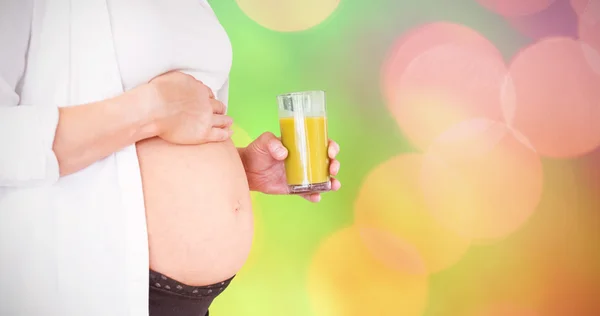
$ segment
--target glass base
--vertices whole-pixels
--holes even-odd
[[[328,182],[310,184],[296,185],[289,185],[290,193],[293,194],[300,194],[319,193],[326,192],[331,190],[331,181],[326,181]]]

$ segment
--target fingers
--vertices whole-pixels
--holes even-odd
[[[268,147],[272,157],[276,159],[277,160],[285,160],[285,159],[288,155],[288,150],[285,148],[280,140],[274,136],[273,137],[273,138],[269,140]]]
[[[334,141],[330,140],[329,142],[328,151],[328,155],[330,159],[335,159],[338,154],[340,150],[339,144],[338,144]]]
[[[300,196],[310,202],[316,203],[320,202],[322,197],[320,193],[314,193],[310,194],[304,194]],[[341,182],[335,178],[331,178],[331,191],[338,191],[341,187]]]
[[[334,191],[338,191],[341,187],[341,182],[338,180],[334,178],[331,178],[331,190]]]
[[[332,176],[336,176],[339,172],[341,164],[340,163],[338,160],[332,159],[330,163],[330,173]]]
[[[335,159],[339,152],[340,148],[338,144],[334,141],[330,141],[328,149],[328,155],[330,159],[330,163],[331,185],[331,191],[338,191],[341,187],[341,182],[332,176],[336,176],[339,172],[341,166],[339,161]],[[307,194],[301,196],[309,202],[317,203],[321,201],[321,193],[314,193],[312,194]]]
[[[185,74],[187,75],[197,83],[202,88],[206,89],[207,92],[210,99],[215,99],[215,96],[211,88],[206,85],[200,80],[196,79],[196,77],[195,77],[190,74]]]
[[[230,116],[224,115],[213,115],[212,120],[212,127],[224,128],[228,128],[233,124],[233,120]]]
[[[320,202],[321,199],[321,195],[318,193],[314,193],[312,194],[308,194],[302,195],[303,198],[310,202],[316,203]]]
[[[206,139],[210,142],[218,142],[225,141],[231,137],[233,133],[234,132],[230,129],[219,128],[213,127],[210,131]]]
[[[226,106],[221,102],[215,99],[210,99],[210,101],[213,111],[214,114],[225,114],[226,110]]]
[[[215,96],[212,90],[213,89],[211,89],[207,87],[205,88],[208,90],[209,98],[211,99],[215,99]]]
[[[192,78],[199,84],[201,88],[206,89],[207,92],[210,99],[215,99],[215,96],[211,88],[210,88],[201,81],[196,79],[194,78],[196,77],[191,76],[191,78]]]

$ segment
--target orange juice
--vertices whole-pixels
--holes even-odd
[[[296,119],[293,117],[280,118],[281,139],[283,144],[288,150],[288,156],[285,161],[285,165],[287,181],[289,185],[303,185],[325,183],[329,181],[328,137],[327,134],[327,122],[326,117],[304,117]]]

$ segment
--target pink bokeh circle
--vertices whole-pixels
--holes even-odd
[[[594,50],[586,49],[586,43],[572,39],[563,37],[544,39],[524,49],[515,57],[510,66],[511,89],[514,89],[516,107],[510,124],[528,138],[539,153],[547,157],[560,158],[576,157],[591,152],[600,145],[600,89],[600,75],[595,71],[590,62],[600,58]]]
[[[506,17],[511,17],[531,15],[541,11],[549,7],[555,0],[478,0],[476,1],[489,10],[496,13]]]
[[[464,26],[443,22],[427,25],[411,31],[401,39],[392,51],[383,68],[383,89],[389,110],[396,120],[403,133],[412,144],[423,150],[429,146],[435,137],[454,124],[473,117],[485,117],[496,120],[502,120],[502,105],[506,100],[503,95],[509,90],[505,88],[511,81],[507,79],[508,71],[502,56],[494,45],[478,33]]]

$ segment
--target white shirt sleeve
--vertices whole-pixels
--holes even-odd
[[[5,0],[0,2],[0,187],[21,187],[37,185],[56,181],[59,176],[59,169],[57,160],[52,150],[53,143],[58,122],[59,115],[57,106],[46,106],[24,105],[20,104],[19,85],[25,70],[31,27],[33,8],[33,0]]]
[[[226,107],[226,113],[228,108],[229,94],[229,78],[228,78],[224,85],[219,90],[216,94],[216,99],[222,102]]]

